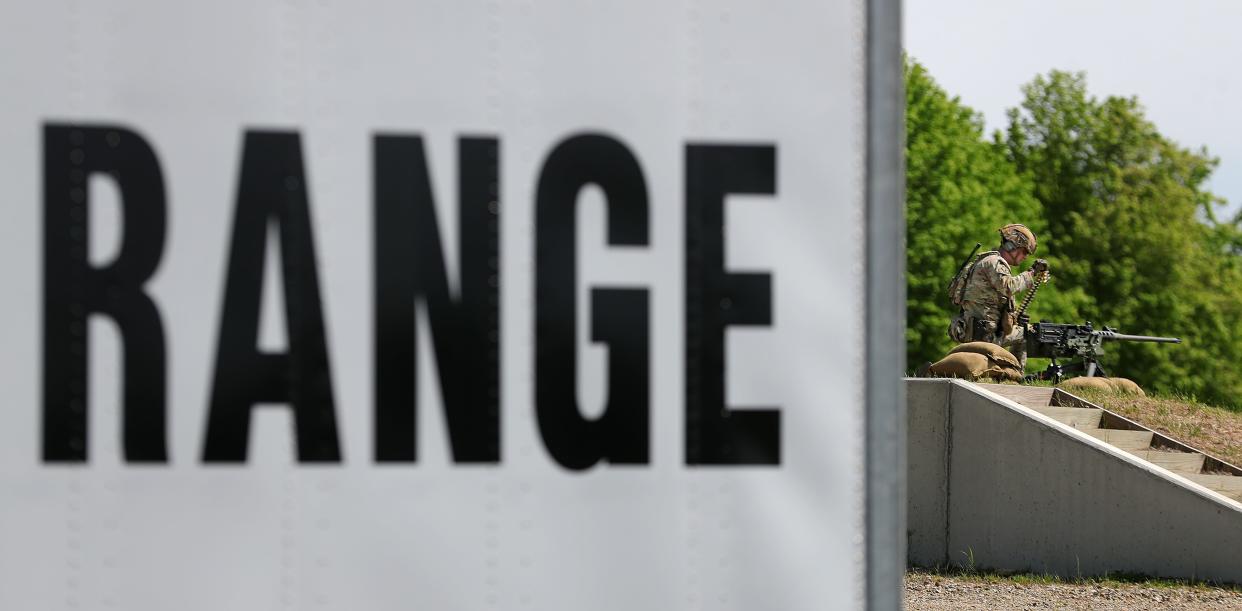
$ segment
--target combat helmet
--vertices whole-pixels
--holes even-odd
[[[1003,241],[1008,241],[1012,242],[1016,245],[1025,249],[1029,255],[1033,255],[1036,251],[1037,243],[1036,237],[1024,224],[1009,224],[999,229],[999,233]]]

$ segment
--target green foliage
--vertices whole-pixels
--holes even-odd
[[[980,253],[995,248],[999,243],[998,229],[1007,223],[1024,222],[1043,239],[1044,219],[1030,179],[1019,174],[1003,146],[984,140],[982,118],[941,89],[918,63],[909,60],[904,68],[907,103],[906,155],[907,275],[907,360],[913,364],[940,359],[953,345],[946,332],[948,320],[957,311],[948,298],[946,286],[976,242],[982,243]],[[1036,302],[1049,314],[1070,315],[1076,299],[1082,301],[1082,290],[1056,290],[1043,288]],[[1050,259],[1055,270],[1062,260],[1054,254]],[[1042,246],[1037,255],[1045,255]]]
[[[1204,150],[1188,151],[1160,134],[1135,98],[1088,96],[1084,75],[1053,71],[1024,86],[1021,106],[1010,111],[1007,129],[985,140],[981,117],[937,86],[921,65],[908,60],[905,67],[907,106],[907,339],[909,363],[937,360],[952,346],[944,330],[955,309],[948,301],[945,286],[976,241],[987,251],[998,243],[997,228],[1013,221],[1027,224],[1039,236],[1039,256],[1050,260],[1055,281],[1039,293],[1030,310],[1032,319],[1105,324],[1133,334],[1177,335],[1186,341],[1183,345],[1113,344],[1103,364],[1111,374],[1129,377],[1154,390],[1189,393],[1218,404],[1242,408],[1242,373],[1234,364],[1242,361],[1242,235],[1238,218],[1221,223],[1214,212],[1223,202],[1204,187],[1217,162]]]
[[[1111,373],[1135,379],[1155,389],[1177,389],[1236,406],[1242,393],[1242,377],[1233,366],[1242,355],[1241,313],[1242,287],[1238,255],[1229,251],[1237,242],[1235,225],[1215,223],[1214,208],[1220,201],[1203,186],[1217,162],[1205,152],[1185,150],[1158,133],[1135,98],[1109,97],[1101,101],[1088,95],[1084,75],[1053,71],[1024,87],[1021,109],[1012,109],[1003,142],[1019,172],[1031,178],[1049,231],[1042,242],[1070,264],[1060,267],[1061,285],[1089,288],[1090,301],[1079,305],[1078,316],[1134,334],[1176,335],[1186,340],[1184,345],[1117,344],[1104,364]]]

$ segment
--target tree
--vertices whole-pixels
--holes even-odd
[[[1025,86],[1021,109],[1010,109],[1007,133],[997,136],[1020,173],[1031,180],[1049,232],[1040,241],[1068,264],[1053,267],[1062,286],[1090,288],[1090,298],[1076,302],[1077,316],[1137,334],[1180,335],[1187,343],[1176,347],[1141,344],[1119,344],[1105,365],[1117,374],[1135,378],[1146,386],[1188,392],[1219,403],[1237,405],[1242,389],[1242,375],[1232,367],[1242,355],[1242,281],[1237,224],[1217,222],[1212,208],[1221,201],[1205,189],[1205,182],[1217,163],[1205,150],[1195,152],[1180,147],[1159,133],[1135,98],[1108,97],[1102,101],[1088,95],[1084,75],[1054,71]]]
[[[976,241],[982,243],[981,253],[999,244],[997,229],[1011,222],[1023,222],[1041,237],[1045,230],[1042,209],[1029,177],[1021,175],[1007,155],[1005,145],[984,139],[982,117],[940,88],[919,63],[908,59],[904,67],[906,99],[907,329],[907,362],[914,364],[940,359],[953,345],[946,332],[949,320],[958,310],[949,300],[945,288]],[[1045,313],[1066,315],[1074,310],[1074,300],[1083,298],[1080,289],[1049,295],[1042,291],[1038,299]],[[1052,260],[1055,269],[1059,260],[1055,255]],[[1043,256],[1043,246],[1037,254]]]

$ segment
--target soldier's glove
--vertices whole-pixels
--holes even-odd
[[[1038,259],[1032,264],[1031,270],[1036,274],[1040,274],[1045,273],[1049,271],[1049,267],[1048,262],[1044,259]]]

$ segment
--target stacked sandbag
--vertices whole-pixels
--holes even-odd
[[[1056,386],[1067,390],[1080,389],[1090,389],[1116,393],[1135,394],[1141,396],[1146,396],[1144,391],[1134,381],[1124,378],[1094,377],[1078,377],[1067,379]]]
[[[950,350],[949,354],[968,353],[983,354],[1001,363],[1005,366],[1014,370],[1021,370],[1019,359],[1006,349],[998,345],[988,342],[967,342],[959,345]]]
[[[1023,378],[1023,372],[1016,357],[1000,346],[986,342],[971,342],[959,345],[943,358],[929,367],[928,374],[933,377],[953,377],[974,381],[985,378],[997,380],[1020,382]]]

